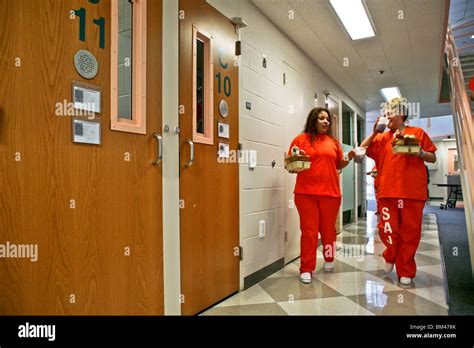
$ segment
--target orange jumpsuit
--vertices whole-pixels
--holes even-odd
[[[312,145],[308,134],[301,134],[292,141],[288,155],[295,144],[300,150],[304,150],[306,155],[310,155],[311,166],[308,170],[298,173],[294,191],[295,197],[295,202],[300,218],[301,237],[300,242],[300,273],[313,272],[316,266],[316,251],[318,244],[318,231],[321,236],[325,261],[330,262],[334,261],[336,234],[335,224],[341,202],[341,196],[339,184],[338,167],[343,155],[341,147],[335,139],[327,135],[317,134]]]
[[[427,179],[424,161],[420,157],[403,154],[395,154],[392,150],[393,130],[376,135],[367,151],[367,155],[375,160],[378,173],[378,210],[380,214],[379,235],[386,248],[383,254],[386,262],[395,264],[398,276],[412,278],[416,277],[416,267],[415,256],[421,237],[423,210],[427,197]],[[421,148],[426,152],[434,153],[437,149],[427,134],[420,128],[407,126],[402,134],[415,135],[420,141]]]

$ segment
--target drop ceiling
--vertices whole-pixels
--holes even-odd
[[[438,103],[442,68],[442,55],[445,30],[447,24],[449,4],[449,0],[366,0],[365,2],[376,30],[376,37],[352,41],[339,21],[328,0],[252,0],[253,4],[265,15],[336,82],[371,117],[384,100],[379,91],[380,88],[398,86],[403,96],[408,98],[409,102],[420,103],[421,117],[451,114],[449,103]],[[288,12],[294,10],[294,19],[289,19]],[[344,66],[344,58],[349,60],[349,66]],[[378,74],[381,69],[384,73]]]

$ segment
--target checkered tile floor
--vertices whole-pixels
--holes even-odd
[[[203,313],[203,315],[447,315],[444,284],[440,258],[440,249],[435,214],[424,215],[422,238],[416,257],[418,269],[416,277],[410,286],[404,286],[398,283],[395,270],[389,275],[385,274],[382,253],[385,248],[378,236],[376,229],[376,217],[372,212],[368,212],[369,216],[367,220],[345,226],[343,232],[338,235],[337,244],[337,254],[334,271],[326,274],[322,268],[324,262],[320,248],[318,252],[317,267],[311,284],[302,284],[299,280],[299,259],[290,263],[283,269],[254,286],[231,297]]]

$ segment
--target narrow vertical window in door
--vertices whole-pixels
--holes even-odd
[[[204,42],[197,38],[196,43],[197,48],[196,65],[196,116],[196,132],[205,135],[204,126],[204,90],[206,86],[204,84]]]
[[[132,49],[133,41],[133,3],[127,0],[119,0],[118,26],[119,24],[118,42],[118,117],[122,119],[127,119],[132,120],[132,77],[133,55]]]
[[[111,4],[111,80],[111,129],[115,130],[142,134],[146,134],[146,32],[147,28],[146,19],[146,12],[147,0],[113,0]]]
[[[211,45],[212,41],[212,36],[201,31],[195,26],[193,26],[193,142],[212,145],[213,143],[214,118],[213,113],[213,65]]]

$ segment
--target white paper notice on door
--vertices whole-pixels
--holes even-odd
[[[221,143],[219,143],[219,158],[229,158],[229,144]]]
[[[224,138],[229,139],[229,125],[224,123],[220,123],[219,121],[218,126],[218,136]]]
[[[93,89],[91,88],[87,88],[83,86],[74,85],[73,88],[74,108],[76,109],[94,112],[99,114],[101,111],[101,94],[100,90]]]

